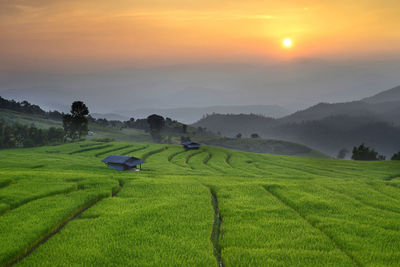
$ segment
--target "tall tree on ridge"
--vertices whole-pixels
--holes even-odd
[[[87,116],[89,113],[89,111],[86,105],[81,101],[76,101],[72,103],[71,108],[70,114],[64,114],[63,117],[63,123],[64,129],[68,136],[72,138],[73,139],[77,132],[78,139],[80,139],[82,135],[87,135],[88,133],[88,121]]]

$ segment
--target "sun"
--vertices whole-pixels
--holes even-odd
[[[288,48],[292,46],[292,40],[289,38],[285,38],[282,43],[283,43],[283,46],[287,48]]]

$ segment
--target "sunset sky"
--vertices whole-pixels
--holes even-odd
[[[323,0],[285,1],[228,1],[148,0],[144,1],[126,0],[92,0],[88,1],[60,0],[0,0],[0,12],[1,56],[11,63],[15,63],[42,64],[46,63],[61,64],[79,61],[106,62],[135,62],[139,64],[151,63],[156,64],[218,60],[227,61],[265,59],[284,59],[296,57],[357,57],[374,56],[400,55],[400,0],[361,0],[349,1],[345,0],[329,1]],[[282,49],[282,40],[287,37],[291,38],[294,44],[290,51]]]
[[[74,70],[81,68],[92,69],[151,67],[167,66],[179,64],[214,64],[228,63],[265,64],[288,62],[299,59],[309,58],[327,61],[341,61],[352,62],[379,61],[381,72],[385,67],[384,62],[391,62],[389,68],[393,70],[393,60],[397,63],[400,59],[400,0],[337,0],[333,1],[323,0],[270,1],[252,0],[245,1],[227,0],[212,1],[174,0],[84,0],[0,0],[0,70],[15,74],[22,71]],[[292,46],[286,49],[282,43],[285,38],[292,39]],[[0,90],[11,90],[15,83],[5,88],[4,84]],[[7,76],[6,83],[10,84],[11,77]],[[394,79],[387,84],[395,84]]]

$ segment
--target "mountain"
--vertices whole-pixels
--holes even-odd
[[[291,112],[287,109],[277,105],[227,105],[225,106],[192,107],[175,108],[165,109],[150,108],[142,109],[138,109],[131,112],[124,112],[131,114],[136,118],[144,118],[153,113],[161,115],[165,117],[169,117],[185,123],[192,123],[198,120],[206,114],[218,113],[221,114],[255,114],[262,115],[266,117],[270,117],[277,118],[285,116]]]
[[[362,99],[361,101],[368,103],[375,103],[394,102],[400,102],[400,86],[397,86],[397,87],[384,91],[373,96]]]
[[[295,123],[297,122],[319,120],[331,116],[350,115],[354,117],[363,116],[367,116],[372,119],[385,121],[389,123],[394,123],[400,125],[400,108],[400,101],[385,102],[379,103],[369,103],[362,101],[352,101],[354,102],[336,103],[320,103],[304,110],[298,111],[290,115],[280,119],[280,123]]]
[[[314,148],[326,153],[333,155],[342,148],[350,150],[354,146],[363,142],[375,148],[381,153],[390,156],[395,152],[400,150],[400,103],[399,99],[400,86],[362,100],[339,103],[321,103],[278,119],[268,118],[261,116],[241,114],[237,115],[231,115],[213,114],[205,117],[192,126],[205,127],[210,130],[232,138],[239,132],[245,136],[249,136],[253,133],[257,133],[264,138],[272,138],[300,143]]]

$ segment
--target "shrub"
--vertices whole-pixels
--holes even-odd
[[[382,155],[378,155],[378,153],[372,148],[366,146],[362,143],[359,147],[354,147],[352,153],[352,159],[355,160],[363,160],[368,161],[381,160],[385,160],[385,157]]]
[[[391,157],[391,160],[400,160],[400,152],[396,153]]]

